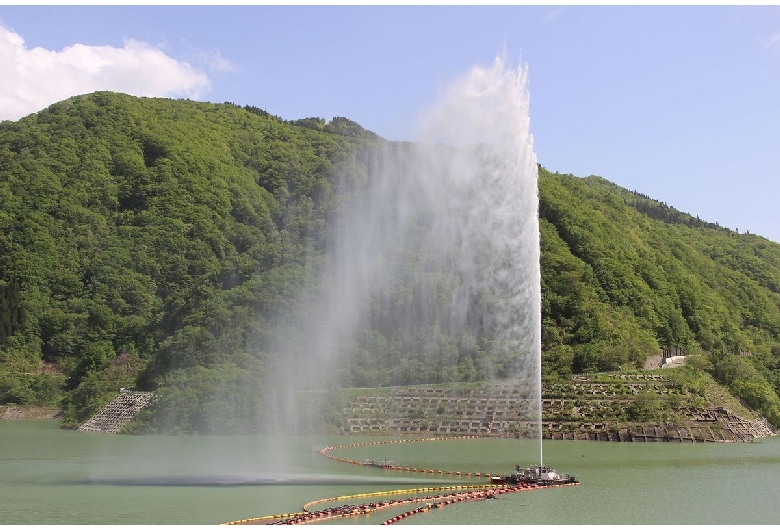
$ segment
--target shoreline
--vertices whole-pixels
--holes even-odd
[[[18,420],[28,420],[55,419],[59,418],[60,412],[58,408],[54,407],[48,407],[33,405],[0,405],[0,420],[7,420],[11,421]]]

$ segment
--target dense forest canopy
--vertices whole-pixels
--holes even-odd
[[[144,98],[101,92],[69,99],[15,122],[0,125],[0,403],[60,404],[66,424],[83,421],[123,387],[158,390],[158,405],[144,418],[146,429],[170,432],[256,431],[273,412],[262,382],[278,360],[269,354],[274,328],[305,310],[314,289],[311,280],[329,264],[335,216],[359,199],[377,151],[391,143],[345,118],[285,121],[255,107]],[[780,245],[759,236],[728,230],[596,177],[579,178],[538,168],[542,287],[542,362],[545,378],[642,366],[648,356],[676,346],[777,425],[780,421]],[[373,301],[368,326],[356,335],[332,383],[347,387],[480,380],[496,375],[495,365],[485,365],[491,339],[489,328],[475,335],[439,328],[393,329],[393,311],[408,311],[414,285],[405,283]],[[445,294],[453,279],[431,273],[426,278]],[[290,341],[301,340],[306,331],[290,329]],[[408,338],[424,336],[424,349]]]

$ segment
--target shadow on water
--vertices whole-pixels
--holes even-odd
[[[434,484],[446,482],[439,480],[425,480],[405,478],[396,478],[341,476],[304,475],[193,475],[189,476],[157,476],[135,477],[105,478],[92,478],[77,480],[53,481],[48,483],[55,485],[87,485],[110,486],[172,486],[176,487],[189,486],[227,487],[256,486],[357,486],[371,485],[382,486],[418,484]]]

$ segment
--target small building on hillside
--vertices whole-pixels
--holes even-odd
[[[673,368],[678,367],[683,365],[685,360],[685,356],[681,355],[667,357],[663,358],[661,368]]]

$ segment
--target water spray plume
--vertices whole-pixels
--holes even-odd
[[[500,300],[494,315],[497,321],[496,336],[505,351],[500,354],[517,360],[511,376],[535,384],[535,418],[539,441],[540,463],[543,465],[541,422],[541,283],[538,211],[538,168],[533,146],[530,123],[527,68],[509,68],[505,54],[496,58],[490,67],[474,67],[468,75],[450,85],[436,105],[423,116],[420,129],[422,142],[443,142],[469,151],[469,146],[479,145],[478,156],[469,155],[462,167],[466,170],[452,172],[448,177],[449,182],[456,179],[477,185],[471,190],[466,184],[465,189],[474,193],[464,197],[456,191],[448,198],[467,210],[466,222],[460,227],[468,232],[468,243],[475,251],[484,249],[483,241],[489,241],[489,259],[482,263],[493,269],[486,282]]]
[[[291,405],[281,417],[295,416],[293,392],[344,384],[367,387],[348,369],[360,363],[359,352],[381,347],[387,350],[371,373],[387,373],[386,379],[369,382],[374,385],[454,382],[465,373],[473,373],[473,380],[520,380],[529,404],[521,413],[528,426],[527,435],[539,437],[541,458],[541,285],[538,210],[538,171],[530,130],[527,68],[509,68],[504,57],[498,57],[490,66],[473,68],[466,76],[452,83],[432,107],[421,115],[416,143],[378,142],[367,147],[342,169],[339,195],[341,203],[328,250],[329,261],[315,264],[324,282],[311,284],[299,318],[282,326],[273,358],[282,360],[275,381],[278,401]],[[419,380],[425,374],[435,380]]]

